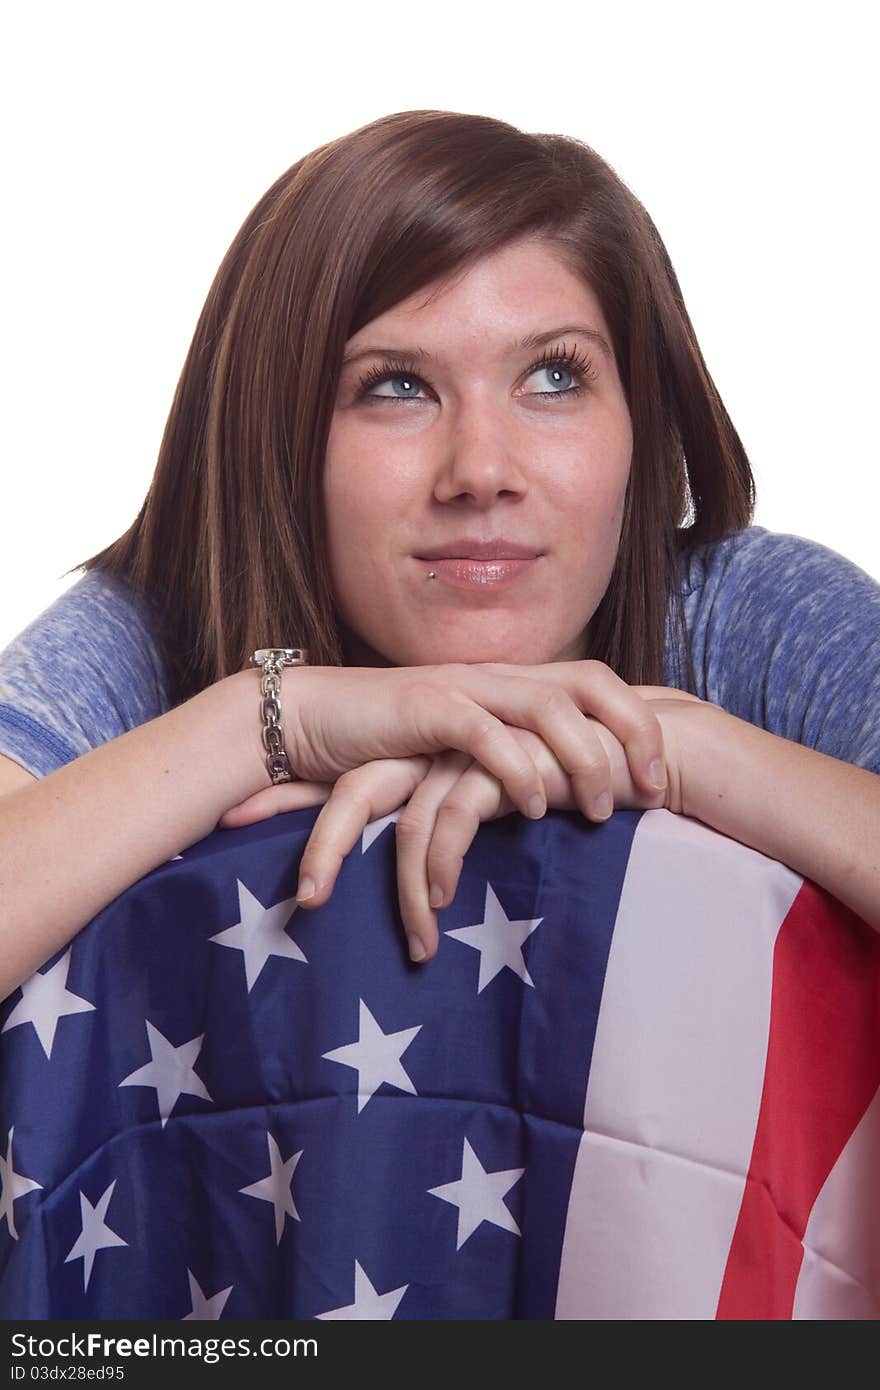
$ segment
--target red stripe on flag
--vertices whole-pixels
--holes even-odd
[[[778,933],[774,954],[770,1021],[765,1078],[749,1172],[728,1258],[716,1314],[717,1319],[790,1319],[803,1255],[802,1239],[814,1202],[880,1084],[880,935],[819,887],[806,879]]]

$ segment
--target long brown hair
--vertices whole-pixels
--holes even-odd
[[[315,664],[344,665],[342,633],[330,577],[322,499],[323,463],[346,342],[361,327],[414,292],[524,235],[546,238],[595,292],[606,320],[632,422],[634,447],[619,550],[609,585],[589,625],[589,655],[608,664],[630,684],[662,684],[667,615],[688,667],[675,683],[694,685],[676,567],[682,550],[751,524],[755,487],[747,456],[706,368],[668,254],[648,213],[612,169],[584,142],[562,135],[528,133],[486,116],[427,110],[390,114],[309,153],[278,178],[250,213],[231,245],[209,291],[177,386],[148,494],[136,519],[122,537],[73,569],[109,571],[155,604],[158,634],[176,703],[245,666],[258,645],[306,645]]]

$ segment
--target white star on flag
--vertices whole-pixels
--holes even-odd
[[[285,1223],[285,1213],[297,1220],[301,1220],[292,1198],[291,1185],[294,1171],[304,1150],[299,1151],[291,1156],[286,1162],[282,1160],[280,1150],[271,1133],[267,1132],[270,1161],[270,1173],[262,1179],[238,1191],[244,1194],[273,1203],[274,1208],[276,1235],[276,1245],[280,1243]]]
[[[480,952],[478,995],[506,965],[528,985],[535,986],[527,970],[521,948],[525,941],[543,920],[543,918],[515,921],[508,918],[491,885],[487,883],[483,922],[477,924],[447,931],[444,935],[458,939]]]
[[[17,1240],[18,1236],[15,1226],[13,1205],[16,1199],[31,1191],[43,1188],[40,1183],[15,1172],[13,1162],[13,1125],[8,1132],[8,1146],[5,1159],[0,1153],[0,1227],[4,1217],[7,1219],[10,1235]]]
[[[101,1249],[125,1245],[129,1244],[105,1224],[104,1219],[116,1184],[114,1179],[103,1194],[94,1208],[83,1191],[80,1191],[82,1230],[74,1246],[64,1261],[66,1263],[79,1258],[83,1258],[84,1290],[87,1290],[96,1252]]]
[[[355,1260],[355,1300],[352,1304],[316,1315],[319,1320],[391,1320],[409,1285],[379,1295],[359,1263]]]
[[[382,834],[389,824],[397,822],[405,807],[401,806],[391,813],[366,825],[362,833],[362,854],[366,852],[377,838]]]
[[[141,1086],[155,1088],[163,1130],[180,1095],[184,1093],[213,1101],[200,1077],[194,1072],[193,1067],[202,1046],[203,1034],[177,1047],[173,1046],[149,1020],[145,1020],[152,1061],[131,1072],[118,1086]]]
[[[212,942],[243,951],[247,989],[251,991],[270,955],[285,957],[307,963],[304,953],[285,931],[286,926],[297,910],[296,896],[265,908],[241,880],[237,880],[241,920],[231,927],[209,938]]]
[[[58,1022],[61,1017],[95,1009],[95,1005],[67,990],[66,985],[72,947],[45,973],[37,972],[21,985],[22,997],[10,1014],[1,1031],[5,1032],[12,1028],[28,1022],[33,1024],[47,1058],[51,1058],[51,1054]]]
[[[188,1276],[192,1311],[185,1315],[182,1320],[218,1320],[221,1316],[225,1304],[234,1286],[230,1286],[209,1298],[205,1296],[198,1282],[188,1268]]]
[[[427,1190],[431,1194],[459,1208],[456,1250],[459,1250],[472,1233],[485,1221],[517,1235],[521,1234],[518,1225],[502,1199],[524,1173],[525,1169],[507,1170],[490,1173],[483,1169],[482,1164],[466,1138],[463,1144],[461,1179]]]
[[[359,1037],[357,1042],[344,1045],[322,1055],[324,1059],[331,1060],[359,1071],[357,1112],[360,1113],[374,1093],[383,1082],[415,1095],[416,1089],[399,1059],[421,1029],[421,1025],[386,1035],[370,1012],[364,1001],[359,1000]]]

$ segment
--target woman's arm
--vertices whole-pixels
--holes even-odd
[[[82,755],[44,777],[0,796],[0,1001],[6,997],[112,901],[144,875],[212,832],[225,808],[262,786],[267,776],[260,739],[254,732],[260,697],[259,671],[227,677],[170,711]]]
[[[260,738],[260,672],[251,669],[231,674],[175,708],[83,754],[39,780],[0,795],[0,999],[5,998],[117,896],[151,870],[212,832],[227,809],[280,790],[270,785]],[[284,690],[283,717],[288,753],[303,780],[291,789],[297,805],[325,802],[333,780],[349,791],[348,775],[374,759],[417,758],[421,777],[431,762],[420,755],[455,747],[488,767],[524,815],[542,814],[547,803],[538,769],[507,723],[534,729],[540,748],[546,736],[573,774],[586,815],[608,777],[599,741],[591,737],[572,695],[556,690],[549,705],[546,692],[516,671],[454,665],[429,668],[301,668]],[[578,697],[607,703],[609,685],[614,695],[612,719],[626,746],[618,743],[624,763],[632,759],[634,778],[650,784],[651,766],[664,750],[660,725],[640,699],[614,675],[572,664],[560,673]]]
[[[607,756],[616,805],[631,808],[661,807],[694,818],[782,863],[819,885],[880,931],[880,776],[766,731],[688,693],[667,687],[631,686],[659,719],[669,780],[666,791],[649,795],[632,782],[623,745],[609,729],[591,717],[584,721],[597,734]],[[442,757],[372,761],[329,788],[315,788],[311,804],[326,801],[304,852],[300,869],[317,883],[317,891],[303,904],[318,907],[330,897],[340,865],[369,821],[407,804],[397,823],[398,876],[404,925],[434,955],[437,942],[436,914],[428,902],[429,884],[442,889],[436,907],[448,906],[454,897],[463,858],[481,822],[515,809],[499,783],[484,768]],[[517,727],[513,733],[531,753],[544,781],[549,807],[578,810],[569,775],[540,736]],[[223,824],[242,825],[305,803],[293,787],[267,788],[223,817]],[[563,673],[560,667],[528,668],[532,679],[557,682]]]
[[[825,889],[874,928],[880,931],[880,776],[767,732],[709,703],[670,704],[661,719],[665,738],[670,720],[679,749],[681,812],[781,862]]]

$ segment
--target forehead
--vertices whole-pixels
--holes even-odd
[[[525,238],[496,250],[465,268],[426,285],[366,324],[349,341],[348,347],[355,349],[372,342],[385,341],[390,333],[419,333],[419,341],[429,348],[428,335],[436,346],[464,338],[482,339],[488,347],[488,338],[510,340],[539,332],[555,324],[582,322],[607,335],[607,329],[597,296],[589,284],[573,270],[559,249],[545,241]]]

